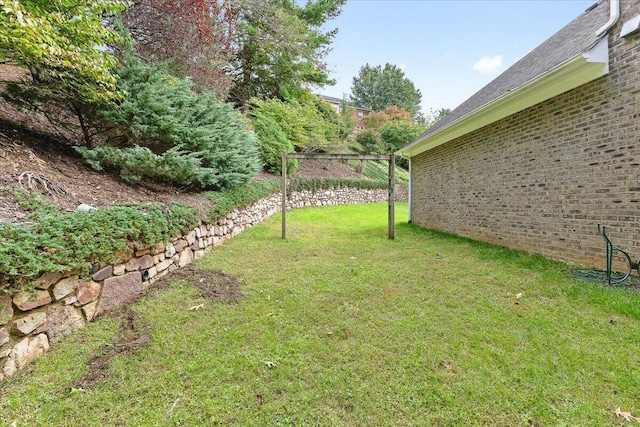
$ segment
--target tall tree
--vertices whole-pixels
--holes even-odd
[[[136,43],[135,47],[136,53],[151,62],[168,62],[172,73],[180,77],[191,77],[196,89],[216,92],[221,99],[226,97],[231,85],[231,80],[226,74],[225,70],[235,51],[233,46],[237,33],[237,14],[234,0],[134,0],[134,6],[122,15],[122,19]]]
[[[0,61],[11,62],[29,69],[30,78],[18,83],[8,84],[3,95],[4,99],[44,112],[53,124],[74,132],[80,130],[77,139],[91,146],[91,133],[87,118],[96,107],[119,99],[121,95],[116,88],[116,78],[113,72],[117,62],[107,46],[122,39],[115,31],[105,26],[105,16],[117,14],[126,8],[128,2],[121,0],[0,0]]]
[[[107,101],[116,97],[116,79],[111,70],[117,62],[104,46],[119,39],[118,34],[104,26],[104,16],[118,13],[126,8],[127,2],[118,0],[50,0],[46,1],[28,0],[0,0],[0,61],[12,62],[29,69],[32,78],[31,85],[39,87],[42,92],[54,93],[88,102]]]
[[[402,108],[410,113],[413,120],[417,119],[420,115],[420,104],[422,96],[420,90],[415,88],[414,84],[405,76],[403,71],[397,66],[387,63],[384,67],[380,66],[373,67],[367,64],[360,69],[358,76],[353,78],[351,90],[352,93],[351,98],[352,102],[371,108],[375,112],[383,110],[388,107],[395,106]]]
[[[325,32],[323,26],[330,19],[338,16],[346,0],[308,0],[303,6],[293,0],[272,0],[266,1],[238,0],[237,5],[239,28],[235,42],[238,51],[231,60],[229,71],[234,84],[229,99],[245,110],[251,98],[274,98],[285,99],[294,98],[310,85],[320,86],[332,83],[324,60],[331,42],[337,30]]]

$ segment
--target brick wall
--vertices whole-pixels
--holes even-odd
[[[415,224],[580,264],[604,268],[604,244],[596,229],[598,222],[606,225],[613,242],[629,252],[635,260],[640,256],[640,36],[636,34],[620,40],[619,35],[624,21],[640,14],[640,2],[622,2],[622,18],[609,33],[610,53],[610,74],[602,78],[414,157],[412,167],[412,220]]]

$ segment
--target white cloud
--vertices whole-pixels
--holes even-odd
[[[496,72],[502,67],[503,63],[503,57],[498,55],[493,57],[484,56],[479,59],[473,66],[473,70],[482,73],[487,74],[491,74]]]
[[[398,66],[399,69],[404,71],[406,68],[406,64],[404,63],[400,63]]]

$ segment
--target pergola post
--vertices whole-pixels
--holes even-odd
[[[394,239],[395,235],[395,154],[383,155],[368,155],[346,154],[314,153],[282,153],[282,160],[282,239],[286,239],[286,216],[287,180],[286,166],[288,159],[302,159],[345,160],[383,160],[389,162],[388,185],[388,239]]]
[[[389,179],[388,196],[388,238],[393,240],[395,236],[395,171],[395,154],[391,154],[389,160],[388,181]]]
[[[282,157],[282,178],[281,189],[282,199],[281,203],[282,221],[282,239],[286,239],[286,210],[287,206],[286,202],[287,198],[287,154],[283,152]]]

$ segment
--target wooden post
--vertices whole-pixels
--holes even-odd
[[[281,210],[282,218],[282,239],[286,239],[286,226],[287,190],[287,154],[282,152],[282,186],[281,184],[282,202]]]
[[[395,154],[391,153],[389,159],[389,170],[388,174],[389,186],[388,192],[389,190],[388,211],[388,227],[389,239],[393,240],[395,237]]]

